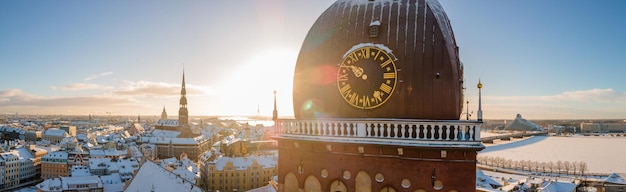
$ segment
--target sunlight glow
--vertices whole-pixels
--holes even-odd
[[[292,97],[293,76],[297,55],[297,51],[280,48],[269,48],[249,58],[242,58],[245,62],[240,68],[236,68],[227,78],[223,80],[218,91],[222,100],[230,106],[226,113],[234,115],[250,115],[271,116],[273,109],[273,91],[277,90],[277,107],[279,112],[279,116],[293,116]]]

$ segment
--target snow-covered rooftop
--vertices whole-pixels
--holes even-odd
[[[193,138],[177,138],[157,137],[141,137],[141,142],[145,143],[160,144],[170,144],[168,143],[177,144],[199,144],[199,143],[204,141],[209,140],[209,138],[205,136],[201,135]]]
[[[51,159],[63,159],[67,160],[68,158],[68,153],[64,151],[56,151],[49,153],[42,157],[42,158]]]
[[[278,154],[276,151],[271,154],[267,155],[262,155],[243,157],[220,157],[214,160],[215,168],[217,170],[223,170],[226,165],[230,162],[232,163],[234,167],[238,170],[244,170],[248,169],[248,167],[252,166],[254,162],[258,163],[261,167],[266,168],[276,167],[277,164]]]
[[[81,177],[66,177],[47,179],[43,181],[43,182],[36,185],[36,187],[43,190],[44,191],[65,191],[70,190],[69,185],[95,184],[97,189],[98,188],[102,188],[103,186],[101,181],[99,177],[97,176],[83,176]]]
[[[74,177],[87,176],[91,176],[91,174],[88,166],[72,166],[70,173],[71,176]]]
[[[64,130],[63,130],[56,128],[51,128],[49,129],[45,131],[44,131],[43,135],[52,136],[64,137],[67,136],[67,132]]]
[[[136,175],[128,186],[125,191],[149,191],[160,192],[179,191],[200,192],[204,191],[201,188],[191,183],[195,181],[189,181],[178,176],[174,173],[170,172],[156,164],[149,161],[146,161],[141,167]]]
[[[124,184],[121,179],[120,175],[117,173],[113,173],[110,175],[106,175],[100,176],[100,177],[103,187],[104,192],[113,192],[124,191]]]
[[[165,126],[178,126],[179,123],[178,120],[174,119],[159,119],[157,123],[156,124],[156,125]]]

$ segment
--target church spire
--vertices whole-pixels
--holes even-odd
[[[163,106],[162,114],[161,115],[161,119],[167,119],[167,113],[165,109],[165,106]]]
[[[182,84],[181,93],[179,113],[179,125],[184,126],[188,125],[188,113],[187,104],[186,93],[185,76],[184,69],[183,67]]]
[[[278,115],[276,103],[276,97],[277,91],[275,90],[273,91],[274,95],[274,105],[273,116],[272,120],[275,121],[278,119]]]

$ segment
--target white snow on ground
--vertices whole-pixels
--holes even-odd
[[[536,136],[522,140],[516,140],[502,144],[490,145],[486,145],[486,149],[480,152],[478,156],[500,157],[513,160],[529,160],[542,162],[571,161],[585,161],[588,165],[588,169],[587,173],[626,173],[626,146],[626,137],[596,136],[552,137],[542,136]]]

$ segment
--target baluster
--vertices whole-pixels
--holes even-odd
[[[444,140],[444,136],[446,135],[444,135],[446,127],[445,125],[440,125],[439,128],[439,140]]]
[[[456,124],[453,128],[453,138],[451,139],[455,140],[459,140],[458,136],[458,132],[459,126],[457,125]]]
[[[342,122],[338,128],[337,135],[335,136],[342,136],[344,127],[345,127],[345,123]]]
[[[319,130],[323,127],[325,123],[318,123],[320,122],[316,123],[316,125],[313,130],[313,134],[316,135],[320,135],[320,131]]]
[[[371,136],[372,132],[371,134],[372,131],[370,130],[371,128],[371,126],[372,124],[365,123],[365,127],[366,135],[367,136],[371,137],[372,135]]]
[[[400,134],[397,138],[405,138],[405,134],[406,130],[405,131],[405,126],[404,126],[401,124],[397,125],[399,126],[400,132],[399,130]]]
[[[416,131],[417,129],[417,138],[419,139],[423,139],[424,135],[425,135],[422,129],[423,127],[423,125],[418,125]]]
[[[378,137],[382,136],[381,135],[380,132],[380,124],[375,124],[377,125],[374,125],[375,136]]]
[[[336,126],[335,125],[335,123],[333,122],[331,123],[330,123],[323,129],[324,133],[323,135],[325,136],[329,136],[331,132],[332,127]]]
[[[436,132],[437,136],[437,140],[443,140],[442,136],[443,132],[443,126],[439,125],[436,126],[437,131]]]
[[[470,128],[470,133],[471,137],[469,139],[473,141],[475,140],[475,134],[474,136],[475,130],[475,126],[472,126],[471,130]]]
[[[307,124],[303,133],[303,134],[308,135],[309,135],[310,128],[313,126],[313,122],[311,122],[307,123]]]
[[[390,138],[391,136],[391,126],[388,125],[390,124],[385,124],[385,130],[387,131],[387,135],[385,135],[385,138]]]
[[[344,134],[345,129],[346,129],[347,124],[345,123],[341,123],[341,126],[339,128],[339,132],[338,136],[343,136]]]
[[[353,123],[349,123],[346,127],[347,129],[345,137],[346,136],[353,136],[353,130],[354,132],[353,128],[354,130],[354,125]]]

